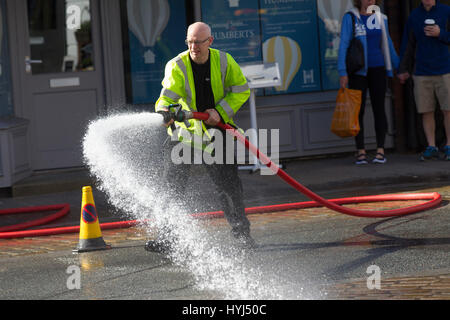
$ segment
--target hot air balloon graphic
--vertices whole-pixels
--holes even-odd
[[[127,0],[128,24],[130,30],[138,39],[142,46],[146,47],[146,48],[154,46],[157,39],[162,33],[167,25],[170,15],[170,7],[167,0]],[[149,48],[144,55],[145,63],[155,63],[155,54]]]
[[[293,79],[299,70],[302,60],[302,55],[300,47],[297,42],[288,37],[282,36],[277,36],[270,38],[263,43],[263,55],[264,61],[269,63],[278,62],[283,85],[275,88],[278,91],[284,91],[288,89]]]
[[[331,0],[318,0],[317,3],[319,16],[325,24],[325,28],[333,37],[332,43],[332,47],[327,49],[326,57],[337,57],[337,54],[340,41],[340,26],[343,15],[353,7],[352,0],[341,1]]]

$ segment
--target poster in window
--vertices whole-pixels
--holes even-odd
[[[132,104],[154,104],[158,98],[162,87],[161,83],[164,76],[164,70],[167,62],[181,52],[187,49],[184,43],[186,35],[186,22],[184,1],[170,0],[149,1],[147,0],[127,0],[127,9],[130,56],[131,79],[132,91]]]
[[[257,61],[261,61],[261,43],[258,4],[258,0],[216,0],[214,1],[202,1],[202,20],[211,26],[214,41],[211,47],[228,52],[239,63],[243,63]]]
[[[353,7],[352,0],[317,0],[318,13],[319,19],[319,25],[320,45],[321,51],[320,53],[322,70],[322,82],[323,90],[331,90],[339,88],[339,76],[337,68],[338,55],[338,51],[340,40],[340,33],[342,17],[347,12]]]
[[[316,0],[292,0],[288,1],[272,0],[260,0],[260,6],[262,33],[263,51],[263,58],[265,62],[278,62],[283,82],[282,86],[265,90],[266,94],[280,94],[316,91],[321,89],[321,80],[319,54],[319,43],[317,35],[317,15]]]

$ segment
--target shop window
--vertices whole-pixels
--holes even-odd
[[[339,79],[337,69],[337,56],[342,16],[352,5],[352,0],[221,0],[221,1],[201,1],[201,20],[211,25],[214,38],[213,47],[229,52],[239,63],[257,62],[264,61],[268,62],[277,61],[284,81],[282,87],[257,91],[259,95],[274,95],[333,90],[339,88]],[[159,96],[166,63],[179,53],[187,49],[184,44],[187,25],[192,22],[192,15],[194,8],[191,1],[168,0],[160,1],[136,0],[121,0],[123,49],[124,55],[127,102],[134,105],[140,105],[144,108],[155,103]]]
[[[263,59],[267,62],[278,62],[282,79],[282,86],[274,89],[266,89],[265,94],[277,94],[307,92],[320,90],[320,81],[319,46],[317,34],[317,17],[316,0],[291,2],[267,0],[260,0],[260,7]]]
[[[94,70],[94,66],[90,8],[90,0],[67,0],[63,1],[55,0],[27,0],[28,18],[28,26],[30,41],[30,47],[31,59],[39,63],[29,64],[29,72],[33,74],[59,73],[74,72],[86,72]]]
[[[283,86],[264,90],[265,95],[297,93],[338,89],[339,85],[339,78],[337,70],[337,56],[342,16],[352,5],[352,0],[293,0],[289,1],[271,0],[225,0],[221,1],[202,1],[202,20],[211,25],[215,40],[213,47],[229,52],[239,63],[263,61],[268,62],[278,62],[283,80]]]
[[[8,49],[7,29],[5,11],[5,0],[0,0],[0,117],[5,116],[12,116],[14,112],[13,107],[11,96],[11,84],[10,67]]]
[[[338,51],[340,40],[341,23],[343,15],[351,9],[353,5],[351,0],[340,1],[334,0],[317,0],[317,8],[320,46],[321,67],[322,83],[322,90],[329,90],[339,88],[339,76],[337,68],[338,55]]]

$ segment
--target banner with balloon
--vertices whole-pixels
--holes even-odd
[[[161,89],[161,82],[164,76],[165,64],[179,53],[187,49],[184,43],[186,32],[186,22],[184,1],[170,0],[127,0],[128,35],[129,41],[131,89],[133,104],[151,104],[155,103],[159,96]]]
[[[262,35],[263,45],[263,56],[264,62],[278,62],[283,82],[282,86],[272,89],[265,89],[266,95],[277,94],[308,92],[321,90],[321,79],[319,55],[319,41],[317,35],[317,9],[315,0],[295,1],[264,1],[260,1]]]
[[[320,44],[321,52],[320,52],[322,71],[322,82],[323,90],[339,89],[339,75],[337,69],[338,51],[340,40],[340,35],[341,23],[343,15],[350,10],[353,6],[352,0],[318,0],[317,3],[318,7]]]
[[[283,92],[287,90],[291,84],[300,67],[302,60],[302,55],[301,50],[297,42],[288,37],[280,36],[276,36],[271,38],[270,38],[263,43],[263,50],[264,60],[267,62],[278,62],[282,79],[282,85],[275,88],[278,92]]]
[[[167,0],[155,0],[151,1],[145,0],[128,0],[127,4],[128,24],[131,31],[138,39],[141,44],[148,49],[144,55],[145,63],[150,64],[155,62],[155,54],[150,50],[154,46],[158,37],[159,37],[166,27],[170,16],[170,8]]]

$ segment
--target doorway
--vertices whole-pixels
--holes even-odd
[[[104,83],[101,46],[99,0],[9,0],[7,3],[10,21],[11,49],[14,54],[12,68],[16,76],[15,115],[30,120],[30,149],[33,170],[40,170],[83,166],[82,140],[89,121],[97,117],[105,103]]]

